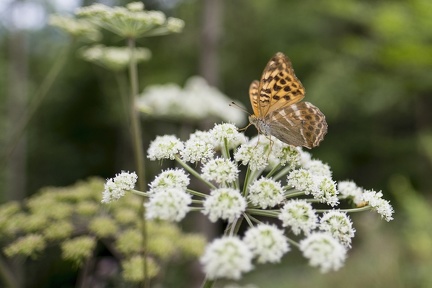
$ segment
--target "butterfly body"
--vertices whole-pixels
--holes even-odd
[[[303,146],[307,148],[312,148],[319,145],[327,131],[327,125],[324,114],[315,106],[308,102],[299,102],[305,97],[305,91],[303,86],[294,73],[291,62],[283,53],[278,52],[268,63],[263,73],[260,81],[255,80],[251,83],[249,91],[250,99],[254,112],[249,118],[250,123],[256,126],[257,130],[261,133],[267,136],[273,136],[286,143],[295,146]]]

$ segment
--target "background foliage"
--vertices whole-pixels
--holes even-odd
[[[427,0],[365,1],[354,0],[330,1],[239,0],[222,2],[221,33],[218,62],[220,67],[218,88],[224,93],[242,103],[251,111],[248,101],[248,88],[251,80],[258,79],[268,59],[279,50],[291,58],[297,75],[307,90],[306,99],[318,106],[328,119],[329,131],[324,142],[311,152],[332,167],[335,180],[353,179],[360,186],[381,190],[391,199],[396,211],[394,223],[381,227],[377,218],[370,215],[357,219],[358,237],[345,268],[330,276],[316,274],[294,255],[287,263],[266,267],[262,274],[254,274],[244,282],[270,287],[283,287],[287,283],[311,285],[319,283],[321,287],[356,283],[373,287],[427,287],[432,281],[425,267],[431,267],[432,243],[431,213],[432,117],[430,110],[432,106],[432,2]],[[79,59],[75,45],[70,51],[66,65],[26,131],[26,192],[29,196],[44,186],[64,186],[93,175],[111,177],[120,170],[133,167],[124,129],[125,121],[113,75]],[[203,1],[194,0],[172,1],[150,1],[144,1],[147,9],[163,10],[167,15],[181,18],[187,23],[183,33],[141,41],[138,45],[150,48],[153,58],[140,66],[141,91],[148,85],[172,82],[182,85],[190,76],[199,74],[200,34],[203,21]],[[28,88],[30,98],[54,62],[59,51],[71,43],[60,32],[49,26],[42,29],[25,32],[27,51],[28,78],[22,80]],[[1,143],[6,146],[8,132],[7,118],[8,68],[10,64],[10,46],[14,39],[14,31],[5,25],[0,28],[0,103]],[[151,128],[143,130],[146,144],[158,134],[175,133],[175,124],[167,122],[146,126]],[[0,192],[3,202],[8,200],[1,191],[8,188],[6,170],[2,169]],[[108,44],[119,46],[124,44],[112,36],[105,39]],[[274,285],[270,286],[267,279],[274,279]],[[49,11],[49,2],[42,2]],[[149,170],[149,177],[155,173]]]

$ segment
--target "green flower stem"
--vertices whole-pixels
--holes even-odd
[[[262,221],[261,221],[254,217],[250,215],[248,215],[249,219],[258,224],[262,224]]]
[[[279,214],[279,210],[270,210],[252,209],[246,209],[246,212],[253,215],[257,215],[270,217],[277,218]]]
[[[304,196],[305,194],[305,192],[303,191],[297,191],[295,192],[285,193],[285,198],[291,198],[300,196]]]
[[[292,245],[298,248],[299,248],[300,244],[299,246],[299,243],[287,237],[287,241]]]
[[[203,182],[207,185],[212,189],[216,189],[216,186],[215,186],[210,182],[202,178],[200,174],[197,172],[191,167],[184,162],[176,155],[175,158],[176,161],[191,174]]]
[[[192,203],[201,204],[205,202],[202,200],[192,200]]]
[[[222,153],[225,159],[230,159],[230,156],[228,144],[228,141],[225,137],[224,139],[224,144],[222,149]]]
[[[197,191],[191,189],[187,189],[186,191],[191,194],[196,196],[204,198],[208,197],[208,195]]]
[[[129,192],[130,192],[137,195],[147,197],[151,196],[150,195],[149,193],[144,192],[133,189],[134,190],[129,190]]]
[[[245,177],[243,189],[242,193],[245,198],[247,196],[247,192],[248,192],[247,188],[249,185],[249,181],[251,180],[249,180],[251,175],[251,171],[249,166],[248,164],[246,173]]]
[[[281,167],[280,163],[274,167],[274,168],[264,177],[269,178],[275,173],[276,173],[277,170]]]
[[[201,207],[191,207],[190,211],[193,212],[198,212],[202,211],[203,208]]]
[[[250,218],[251,216],[246,215],[248,214],[243,213],[244,220],[245,219],[248,223],[248,224],[252,229],[253,225],[253,224]]]
[[[338,209],[337,211],[345,212],[350,213],[355,213],[365,211],[371,210],[372,208],[372,207],[368,205],[363,207],[358,208],[344,209]],[[321,213],[326,212],[329,210],[322,209],[318,209],[314,211]]]
[[[130,53],[129,73],[130,79],[130,117],[133,148],[134,150],[135,162],[138,178],[138,189],[142,191],[146,190],[145,178],[144,153],[143,149],[141,125],[140,124],[139,114],[135,104],[138,93],[138,79],[137,64],[135,54],[135,39],[129,37],[128,42],[128,46]],[[141,220],[142,243],[143,259],[144,264],[143,267],[143,272],[144,278],[143,287],[150,287],[150,283],[148,275],[147,250],[147,225],[145,217],[145,198],[143,198],[140,210]]]
[[[285,168],[279,172],[276,176],[273,177],[273,180],[279,180],[279,179],[287,174],[289,174],[287,173],[293,169],[291,167],[287,167]]]
[[[202,288],[209,288],[214,287],[212,286],[216,283],[215,282],[214,280],[211,280],[206,277],[202,286]]]

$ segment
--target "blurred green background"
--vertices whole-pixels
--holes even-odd
[[[353,216],[357,234],[345,267],[337,273],[321,275],[294,252],[286,256],[282,264],[262,266],[242,281],[262,287],[338,287],[346,284],[352,287],[432,287],[432,205],[431,201],[432,167],[432,2],[428,0],[390,0],[386,1],[332,0],[325,1],[245,0],[230,1],[194,0],[144,1],[147,10],[162,10],[165,14],[185,20],[186,25],[183,33],[140,40],[138,45],[149,48],[153,55],[152,60],[140,65],[140,92],[148,85],[172,82],[181,85],[192,75],[202,75],[225,94],[246,106],[250,110],[248,88],[251,81],[259,78],[265,65],[275,52],[283,52],[291,59],[297,75],[306,88],[306,100],[315,104],[326,115],[329,127],[328,134],[319,147],[311,151],[313,156],[331,165],[335,181],[351,179],[364,188],[382,190],[386,199],[390,199],[396,210],[394,222],[386,223],[373,213]],[[46,186],[65,186],[92,175],[111,177],[121,170],[133,170],[132,154],[126,137],[124,116],[113,74],[79,59],[76,45],[70,49],[66,64],[31,120],[13,154],[2,155],[0,175],[0,202],[29,196]],[[35,92],[62,50],[71,45],[67,37],[56,29],[48,26],[18,27],[9,20],[9,6],[4,5],[0,29],[0,139],[4,152],[8,149],[15,128]],[[145,144],[158,135],[175,132],[174,124],[153,122],[143,131]],[[46,22],[46,15],[56,11],[55,1],[35,1],[5,1],[10,5],[22,2],[31,3],[43,11],[41,21]],[[118,46],[125,45],[121,39],[107,35],[103,43]],[[110,5],[121,5],[129,1],[109,1]],[[148,179],[155,175],[157,171],[148,171]],[[84,1],[83,5],[90,5],[93,1]],[[251,128],[247,133],[256,134]]]

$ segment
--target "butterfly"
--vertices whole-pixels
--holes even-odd
[[[267,136],[273,136],[285,143],[295,146],[303,146],[310,149],[319,145],[327,132],[328,127],[323,113],[315,106],[308,102],[299,102],[305,97],[305,89],[295,75],[291,62],[283,53],[277,52],[270,60],[264,70],[260,81],[256,80],[251,83],[249,91],[250,99],[254,114],[249,116],[250,123],[257,127],[258,132]]]

